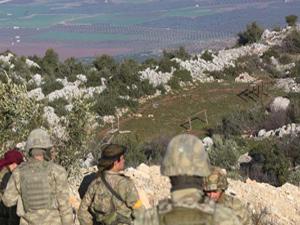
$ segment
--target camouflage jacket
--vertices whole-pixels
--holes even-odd
[[[218,204],[211,202],[205,202],[203,197],[203,193],[199,190],[192,188],[186,189],[175,191],[171,193],[171,199],[160,202],[156,210],[148,210],[142,213],[136,214],[136,220],[134,221],[134,225],[241,225],[238,219],[231,210]]]
[[[133,212],[133,208],[141,208],[141,202],[139,199],[137,191],[132,180],[119,173],[115,173],[110,171],[105,171],[105,178],[115,192],[119,194],[122,199],[126,202],[126,204],[113,195],[106,187],[103,183],[100,177],[97,177],[90,185],[81,202],[78,213],[78,218],[81,225],[92,225],[94,220],[95,221],[100,224],[113,224],[117,225],[122,224],[131,224],[132,220]]]
[[[15,169],[9,181],[3,197],[3,201],[5,205],[9,207],[13,205],[17,204],[17,213],[21,218],[20,225],[69,225],[73,224],[73,218],[72,209],[69,202],[69,186],[67,180],[67,174],[64,168],[51,162],[33,160],[23,163]],[[39,167],[42,163],[50,166],[48,177],[49,181],[51,193],[54,195],[55,201],[55,206],[50,209],[42,209],[26,211],[24,208],[23,201],[25,196],[22,195],[21,184],[21,172],[26,170],[28,166]]]
[[[233,210],[240,221],[241,221],[242,225],[254,225],[254,224],[250,215],[250,213],[247,208],[241,201],[231,194],[224,193],[219,200],[218,203],[224,205],[224,206]]]

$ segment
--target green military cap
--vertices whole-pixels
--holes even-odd
[[[114,162],[120,159],[120,157],[126,153],[127,149],[125,146],[117,144],[108,144],[110,145],[106,145],[101,152],[100,155],[98,162],[98,167],[105,168],[109,166]]]

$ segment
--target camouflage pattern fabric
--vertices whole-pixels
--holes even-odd
[[[32,159],[22,164],[15,169],[9,181],[3,197],[3,203],[9,207],[13,205],[17,204],[17,214],[21,217],[20,221],[20,225],[69,225],[73,224],[73,219],[72,210],[71,206],[69,202],[69,186],[67,180],[67,174],[64,168],[55,164],[51,162],[39,161]],[[20,171],[24,169],[28,166],[33,166],[41,163],[47,163],[51,164],[51,170],[48,178],[50,183],[51,191],[55,197],[56,200],[55,203],[51,209],[43,209],[25,211],[22,202],[22,192],[20,187],[21,173]]]
[[[203,180],[203,190],[206,191],[225,191],[228,187],[228,183],[226,174],[226,170],[218,167],[214,167],[212,168],[212,172],[208,177],[204,177]]]
[[[227,179],[226,170],[218,167],[212,167],[212,172],[209,176],[204,178],[203,181],[203,187],[204,191],[215,191],[220,192],[222,193],[220,198],[217,203],[222,205],[233,210],[235,214],[241,222],[244,225],[253,225],[253,222],[246,206],[239,200],[233,196],[225,193],[224,191],[228,189],[228,183]]]
[[[99,177],[94,180],[89,187],[82,200],[80,206],[78,213],[78,218],[81,225],[91,225],[96,224],[92,221],[97,221],[96,225],[97,224],[102,224],[111,225],[132,224],[132,219],[133,213],[132,209],[141,207],[141,203],[138,196],[138,193],[133,183],[130,179],[119,173],[115,173],[110,171],[105,171],[105,179],[110,185],[121,197],[126,203],[125,204],[114,196],[112,194],[104,185]],[[131,208],[127,208],[126,204],[127,204]]]
[[[212,202],[206,203],[203,198],[203,194],[200,190],[194,189],[182,189],[182,190],[171,192],[172,198],[169,200],[165,200],[160,202],[156,212],[149,210],[139,214],[138,213],[134,222],[134,225],[239,225],[241,224],[236,216],[234,216],[233,212],[229,209],[220,205],[218,205]]]
[[[235,214],[241,222],[242,225],[254,225],[249,211],[248,210],[248,209],[240,200],[235,197],[231,195],[227,194],[224,193],[220,199],[219,199],[218,203],[225,206],[226,207],[230,208]]]
[[[8,207],[5,206],[2,201],[2,197],[3,195],[9,179],[11,175],[11,173],[7,168],[3,168],[0,173],[0,224],[3,225],[19,225],[20,218],[17,216],[16,211],[16,206]]]
[[[175,176],[182,175],[195,176],[199,176],[204,177],[209,175],[211,168],[208,155],[204,148],[202,142],[195,136],[188,134],[183,134],[175,136],[168,145],[161,167],[161,173],[166,176]]]

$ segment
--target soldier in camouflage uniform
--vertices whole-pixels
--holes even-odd
[[[12,173],[19,164],[23,162],[23,154],[18,151],[14,149],[8,151],[4,154],[4,158],[0,160],[0,168],[2,168],[0,172],[0,224],[3,225],[19,225],[19,220],[20,220],[16,213],[16,206],[9,207],[9,208],[4,205],[2,201],[2,197],[6,188],[9,179]]]
[[[160,202],[156,210],[148,210],[148,211],[138,214],[135,221],[135,225],[209,225],[239,225],[240,222],[231,210],[222,206],[218,205],[211,201],[207,203],[203,192],[201,189],[202,185],[202,179],[210,174],[210,165],[207,153],[205,151],[202,142],[195,136],[187,134],[182,134],[173,138],[169,144],[161,166],[161,173],[166,176],[170,177],[171,185],[171,198]]]
[[[228,187],[228,183],[226,174],[226,170],[216,167],[214,167],[212,171],[211,175],[210,175],[204,179],[203,187],[204,191],[208,197],[217,203],[225,206],[233,210],[243,225],[252,225],[254,224],[249,213],[247,208],[240,200],[235,197],[233,193],[228,193],[230,194],[225,193]]]
[[[124,168],[125,159],[124,156],[126,151],[126,147],[115,144],[110,144],[103,149],[99,162],[97,178],[90,184],[87,191],[82,199],[78,213],[78,218],[81,225],[103,224],[104,225],[115,225],[132,224],[133,214],[133,210],[143,207],[138,195],[138,193],[134,185],[133,181],[126,177],[121,173]]]
[[[41,129],[35,129],[30,133],[25,147],[30,159],[15,169],[9,181],[3,197],[4,204],[9,207],[13,205],[17,204],[17,212],[20,217],[20,225],[69,225],[73,224],[72,208],[69,202],[69,186],[67,180],[67,174],[64,168],[55,164],[50,161],[50,150],[53,146],[50,137],[46,131]]]

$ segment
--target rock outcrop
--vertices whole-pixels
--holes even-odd
[[[300,188],[288,183],[280,187],[276,187],[263,183],[258,183],[249,179],[245,182],[229,179],[229,187],[228,192],[234,193],[241,201],[251,209],[252,213],[257,214],[263,213],[262,214],[261,220],[272,222],[273,225],[296,225],[300,224]],[[139,194],[146,208],[154,207],[160,200],[170,197],[170,188],[171,186],[168,177],[162,176],[160,173],[160,166],[149,166],[142,164],[135,169],[133,168],[128,168],[124,173],[133,180],[139,192]],[[93,167],[89,169],[84,169],[85,173],[89,170],[92,172],[97,168]],[[77,181],[77,187],[80,182]]]

